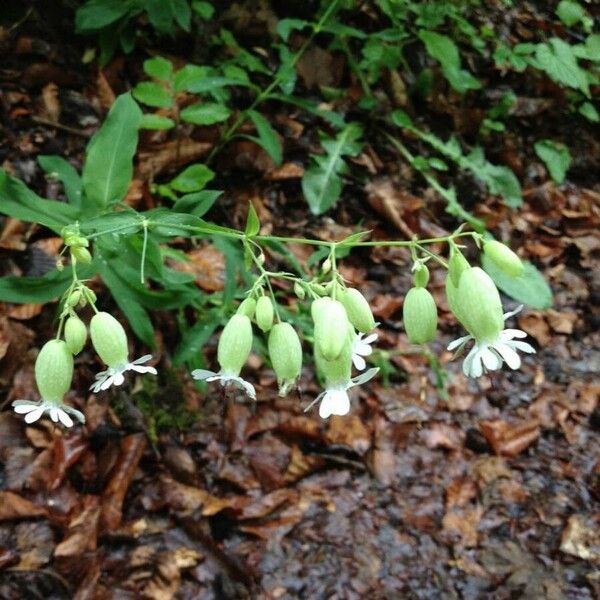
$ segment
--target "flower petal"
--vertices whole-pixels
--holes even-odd
[[[326,393],[319,407],[319,415],[323,418],[327,418],[331,415],[338,415],[342,416],[347,414],[350,410],[350,401],[347,393],[343,390],[331,390]]]
[[[26,423],[30,424],[36,421],[42,416],[46,409],[44,405],[41,405],[34,410],[30,412],[26,415],[24,419]]]
[[[515,315],[522,311],[523,307],[523,305],[522,304],[512,311],[505,313],[504,313],[503,317],[505,321]]]
[[[480,349],[478,345],[475,345],[466,357],[463,363],[463,372],[466,376],[471,377],[477,377],[481,376],[483,369],[481,362]]]
[[[507,344],[502,342],[498,342],[493,345],[494,348],[500,355],[511,369],[518,369],[521,364],[521,360],[519,356],[516,351]]]
[[[192,370],[191,374],[194,379],[199,380],[208,380],[208,378],[212,378],[219,375],[215,372],[203,369],[197,369],[193,371]]]
[[[64,405],[63,408],[64,411],[73,416],[82,423],[85,423],[85,418],[84,414],[80,411],[71,407]]]
[[[500,334],[500,336],[504,342],[515,338],[523,338],[527,337],[527,333],[521,330],[517,329],[505,329]]]
[[[480,351],[480,355],[484,365],[486,369],[492,371],[500,369],[502,365],[502,359],[496,353],[492,351],[489,347],[485,346]]]
[[[57,414],[58,418],[63,425],[67,427],[72,427],[74,423],[70,417],[65,410],[63,410],[59,408],[58,410],[57,408]]]
[[[157,371],[154,367],[150,366],[140,366],[133,364],[135,363],[130,363],[128,366],[128,370],[131,370],[141,374],[150,373],[156,375],[157,375]]]
[[[40,407],[40,403],[34,403],[26,401],[15,401],[12,405],[15,413],[20,414],[26,414],[31,412]],[[23,404],[17,404],[17,402],[23,402]]]
[[[147,354],[135,360],[130,363],[132,365],[138,365],[147,362],[152,359],[152,355],[151,354]]]
[[[347,390],[353,387],[361,385],[369,381],[376,376],[379,371],[379,367],[375,367],[369,369],[365,372],[351,379],[350,383],[346,387]]]
[[[470,335],[467,335],[459,338],[453,341],[447,346],[447,351],[451,351],[455,349],[464,344],[474,338]]]
[[[536,351],[529,343],[517,341],[506,341],[506,345],[516,350],[519,350],[526,353],[536,353]]]
[[[358,353],[354,353],[353,355],[352,353],[352,361],[356,369],[360,371],[364,370],[366,367],[366,362],[363,357],[359,354]]]
[[[362,343],[367,344],[371,344],[377,340],[378,339],[378,335],[377,333],[373,333],[368,335],[368,336],[361,340]]]

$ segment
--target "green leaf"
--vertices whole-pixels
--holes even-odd
[[[538,44],[535,57],[538,66],[554,81],[567,87],[581,90],[588,97],[590,97],[589,83],[586,72],[579,65],[573,47],[568,44],[559,38],[551,38],[548,43]]]
[[[192,93],[200,93],[213,92],[227,86],[233,86],[231,85],[239,86],[250,87],[250,83],[246,80],[223,77],[205,77],[201,79],[193,81],[189,81],[185,87],[185,91],[188,91]]]
[[[67,289],[72,280],[72,272],[70,267],[66,267],[63,271],[53,270],[46,274],[40,277],[4,277],[0,278],[0,301],[14,303],[38,303],[42,304],[60,297]]]
[[[181,213],[189,213],[201,218],[206,212],[208,212],[218,198],[222,193],[222,191],[216,190],[204,190],[199,192],[187,194],[178,199],[173,206],[173,211]]]
[[[197,164],[189,166],[170,182],[170,187],[175,190],[182,193],[198,192],[203,189],[205,185],[215,177],[215,173],[210,168],[203,164]]]
[[[270,124],[263,115],[254,110],[248,110],[247,113],[249,117],[255,125],[258,135],[258,139],[254,138],[257,142],[269,155],[277,165],[280,165],[282,161],[282,148],[281,143],[277,134]]]
[[[527,305],[532,308],[543,310],[551,307],[553,302],[551,289],[541,273],[533,264],[527,261],[524,262],[524,271],[520,276],[515,278],[507,275],[482,253],[482,263],[484,270],[488,273],[500,290],[512,298]]]
[[[450,37],[432,31],[424,30],[419,31],[419,37],[423,42],[427,51],[430,56],[440,62],[443,72],[448,81],[453,88],[461,94],[470,89],[479,89],[481,86],[480,82],[467,71],[461,69],[461,62],[458,48],[455,43]]]
[[[62,202],[46,200],[38,196],[21,181],[8,175],[4,170],[0,169],[0,213],[28,222],[37,223],[55,231],[59,233],[64,226],[74,222],[79,217],[79,212],[75,207]]]
[[[556,13],[559,18],[566,26],[570,27],[584,20],[586,16],[586,12],[579,3],[572,0],[561,0],[556,9]]]
[[[92,31],[96,31],[114,23],[125,15],[132,9],[134,2],[131,0],[89,0],[84,5],[77,9],[75,20],[75,28],[77,33],[84,33]]]
[[[260,223],[259,218],[255,209],[252,203],[250,201],[248,209],[248,212],[245,230],[245,236],[252,237],[258,234],[260,230]]]
[[[105,122],[92,138],[87,147],[87,157],[83,168],[82,179],[87,201],[91,206],[86,206],[92,214],[120,201],[124,198],[132,178],[133,170],[133,159],[137,146],[139,126],[142,114],[139,107],[129,93],[118,97],[111,109]]]
[[[210,125],[227,120],[231,114],[229,109],[224,105],[216,103],[204,103],[200,102],[189,106],[181,111],[181,119],[187,122],[197,125]]]
[[[208,2],[200,0],[193,0],[192,5],[192,10],[199,15],[202,19],[206,21],[210,20],[213,16],[215,11],[214,7]]]
[[[140,123],[140,129],[157,130],[164,130],[173,128],[175,126],[175,122],[170,118],[159,115],[153,114],[143,114]]]
[[[156,56],[143,62],[143,66],[144,72],[150,77],[163,81],[169,81],[173,72],[173,66],[170,61],[160,56]]]
[[[130,211],[113,211],[111,213],[83,221],[80,225],[81,233],[88,234],[100,232],[109,233],[116,235],[130,235],[138,231],[142,228],[143,215]]]
[[[132,92],[134,97],[140,102],[148,106],[160,108],[169,108],[173,106],[174,100],[170,93],[160,84],[153,82],[139,82]]]
[[[319,156],[313,157],[314,164],[305,172],[302,181],[302,188],[312,213],[316,215],[322,214],[334,205],[341,194],[343,184],[341,176],[346,167],[345,163],[342,158],[344,155],[357,156],[362,146],[358,141],[362,133],[362,129],[357,123],[350,123],[334,138],[323,139],[322,144],[326,152],[326,156]]]
[[[406,112],[402,110],[395,110],[391,115],[393,123],[398,126],[404,128],[412,128],[413,124],[412,120]]]
[[[534,148],[537,155],[543,161],[555,183],[560,184],[564,181],[566,174],[571,163],[571,157],[568,148],[563,144],[558,143],[548,139],[544,139],[535,143]]]
[[[295,30],[302,30],[310,24],[306,21],[301,19],[291,18],[286,18],[278,21],[276,28],[276,31],[281,38],[286,42],[288,41],[290,33]]]
[[[65,194],[70,204],[80,209],[82,202],[82,184],[81,179],[75,168],[63,158],[59,156],[45,155],[39,155],[37,159],[40,165],[47,175],[60,181],[63,185],[65,190]]]
[[[578,112],[588,120],[591,122],[598,123],[600,120],[600,116],[598,112],[594,106],[591,102],[584,102],[579,106]]]
[[[198,321],[190,328],[186,330],[180,343],[173,357],[173,363],[176,367],[190,360],[198,354],[202,348],[208,341],[220,323],[223,312],[219,309],[214,309],[204,313],[202,320]]]

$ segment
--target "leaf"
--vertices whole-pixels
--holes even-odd
[[[431,31],[425,30],[421,30],[418,35],[423,42],[427,51],[430,56],[440,62],[441,67],[444,74],[451,86],[458,92],[463,93],[470,89],[479,89],[481,86],[480,82],[467,71],[461,69],[461,62],[458,48],[455,43],[450,37]]]
[[[551,38],[548,43],[538,44],[535,57],[538,66],[554,81],[568,87],[581,90],[589,99],[590,96],[589,85],[586,72],[580,68],[572,47],[568,44],[559,38]]]
[[[90,205],[88,212],[92,214],[123,200],[133,175],[133,159],[137,146],[139,126],[142,114],[140,109],[129,93],[118,97],[112,107],[105,122],[92,138],[87,147],[87,155],[82,175],[82,179],[87,201]]]
[[[132,0],[89,0],[84,5],[77,9],[75,20],[75,28],[77,33],[82,33],[99,30],[115,22],[128,13],[132,8],[133,4]]]
[[[598,112],[594,106],[591,102],[585,102],[581,104],[578,110],[579,113],[591,122],[598,123],[600,120],[600,116]]]
[[[210,168],[203,164],[196,164],[189,166],[170,182],[170,187],[178,192],[185,193],[196,192],[202,190],[206,184],[212,180],[215,176],[215,173]]]
[[[63,271],[53,270],[41,277],[4,277],[0,278],[0,301],[14,303],[45,303],[60,297],[66,290],[72,280],[72,272],[70,267],[66,267]],[[91,270],[88,266],[86,276],[91,275]],[[83,276],[83,271],[78,275]]]
[[[140,123],[140,129],[159,130],[171,129],[175,126],[175,122],[170,118],[159,115],[151,114],[143,114]]]
[[[203,20],[208,21],[211,19],[214,14],[215,10],[213,6],[208,2],[201,0],[193,0],[192,5],[192,10],[198,14]]]
[[[277,133],[263,115],[254,110],[248,110],[247,113],[249,117],[255,125],[258,135],[258,139],[253,138],[269,155],[277,165],[280,165],[282,161],[282,147]]]
[[[44,171],[51,177],[60,181],[63,185],[65,190],[65,194],[70,204],[80,209],[82,202],[82,184],[81,179],[75,168],[63,158],[59,156],[43,155],[37,157],[38,162]]]
[[[537,155],[543,161],[555,183],[560,184],[564,181],[567,172],[571,163],[571,158],[569,150],[566,146],[548,139],[544,139],[535,143],[534,148]]]
[[[170,93],[160,84],[153,82],[139,82],[132,91],[132,93],[136,100],[148,106],[160,108],[169,108],[173,106],[174,100]]]
[[[118,235],[129,235],[138,231],[142,228],[143,215],[131,211],[112,211],[114,212],[91,219],[86,220],[80,224],[81,233],[88,234],[99,232],[104,232],[105,235],[111,233]]]
[[[582,6],[579,3],[572,0],[561,0],[558,5],[555,12],[564,25],[570,27],[585,19],[586,13]]]
[[[357,141],[362,134],[362,129],[357,123],[350,123],[336,137],[323,140],[322,144],[326,152],[326,156],[313,157],[314,164],[305,172],[302,181],[302,188],[312,213],[316,215],[322,214],[334,205],[341,193],[343,185],[341,175],[346,166],[341,157],[345,155],[355,156],[360,152],[361,144]]]
[[[144,71],[148,76],[159,80],[166,81],[170,80],[173,72],[173,64],[168,60],[159,56],[157,56],[144,61],[143,66]]]
[[[512,298],[527,305],[532,308],[543,310],[551,307],[553,302],[551,289],[541,273],[532,263],[524,260],[524,271],[520,276],[515,278],[507,275],[501,270],[483,253],[482,256],[482,264],[484,269],[490,276],[499,289]]]
[[[224,87],[233,85],[250,87],[250,83],[246,80],[223,77],[204,77],[201,79],[186,82],[184,90],[193,93],[199,93],[214,92],[214,91]]]
[[[225,105],[217,103],[204,103],[200,102],[189,106],[181,111],[181,119],[187,122],[197,125],[209,125],[227,120],[231,114],[229,109]]]
[[[245,236],[252,237],[258,234],[260,230],[260,222],[256,211],[252,203],[250,201],[249,205],[247,218],[245,230]]]
[[[64,226],[74,222],[79,217],[79,212],[75,207],[62,202],[46,200],[38,196],[21,181],[8,175],[4,170],[0,169],[0,213],[28,222],[37,223],[55,231],[59,233]]]
[[[178,199],[173,206],[173,210],[176,212],[193,214],[198,217],[202,217],[207,212],[208,212],[218,198],[223,192],[218,190],[204,190],[199,192],[187,194]]]
[[[412,128],[413,124],[412,120],[406,112],[402,110],[395,110],[391,115],[393,123],[398,126],[404,128]]]
[[[288,41],[290,33],[295,30],[301,30],[311,24],[306,21],[301,19],[291,18],[280,19],[277,24],[276,29],[277,34],[286,42]]]
[[[190,328],[186,330],[180,343],[173,357],[173,363],[176,367],[194,358],[208,341],[220,323],[222,312],[218,309],[216,310],[211,310],[203,314],[203,319],[197,322]]]

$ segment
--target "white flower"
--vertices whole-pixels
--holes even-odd
[[[373,351],[371,344],[377,340],[378,336],[376,333],[370,334],[365,337],[365,333],[360,333],[355,336],[352,348],[352,361],[357,370],[364,370],[366,367],[366,362],[363,357],[369,356]]]
[[[350,410],[350,400],[347,391],[352,388],[365,383],[372,379],[378,372],[380,368],[372,368],[367,371],[359,375],[344,383],[328,386],[326,390],[319,395],[305,410],[306,413],[315,403],[320,402],[319,411],[319,416],[324,419],[332,415],[338,415],[342,416],[348,414]]]
[[[17,400],[12,403],[15,413],[25,415],[24,419],[26,423],[30,424],[40,419],[44,413],[48,413],[51,419],[55,423],[59,421],[66,427],[72,427],[74,423],[69,415],[73,415],[78,420],[82,423],[85,423],[85,416],[79,411],[62,403],[46,400],[37,401],[23,400]]]
[[[106,390],[112,385],[119,386],[124,382],[124,378],[123,373],[130,370],[142,374],[146,373],[157,374],[156,368],[149,366],[140,366],[144,363],[152,359],[152,355],[149,354],[130,362],[121,363],[106,369],[95,376],[96,382],[89,388],[95,393]]]
[[[521,365],[521,359],[518,354],[517,350],[527,353],[535,353],[535,349],[528,343],[516,340],[513,338],[524,338],[527,334],[523,331],[516,329],[505,329],[500,331],[496,339],[490,340],[475,340],[475,344],[466,357],[463,363],[463,373],[469,377],[480,377],[486,370],[491,371],[500,369],[504,361],[512,369],[518,369]],[[470,335],[456,339],[448,345],[447,350],[457,349],[457,355],[469,341],[475,338]],[[515,310],[504,314],[503,317],[505,321],[522,310],[522,305]]]
[[[208,382],[219,381],[224,388],[229,382],[244,390],[251,399],[256,400],[256,393],[253,385],[246,381],[241,377],[235,373],[215,372],[203,369],[196,369],[191,374],[194,379]]]

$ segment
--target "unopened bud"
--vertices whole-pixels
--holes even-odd
[[[73,307],[74,307],[80,302],[82,295],[80,290],[74,290],[68,297],[66,302],[68,306]]]
[[[236,312],[239,314],[247,316],[250,320],[254,318],[257,302],[253,297],[248,297],[241,302]]]
[[[228,321],[221,334],[218,345],[218,361],[221,368],[224,373],[229,374],[238,375],[246,361],[250,353],[252,345],[252,327],[250,319],[246,315],[235,314]]]
[[[427,286],[429,279],[429,271],[428,267],[424,264],[420,263],[414,274],[414,284],[416,287],[423,288]]]
[[[273,324],[274,312],[273,304],[269,296],[262,296],[257,300],[255,317],[258,327],[264,332],[268,332],[271,328]]]
[[[66,321],[64,331],[65,342],[70,352],[74,355],[78,354],[83,348],[87,340],[87,328],[81,319],[76,316],[71,316]]]
[[[35,373],[36,383],[42,399],[49,401],[60,402],[70,387],[73,374],[73,357],[66,345],[64,341],[55,339],[46,343],[39,352],[35,365]]]
[[[484,243],[484,253],[498,268],[511,277],[519,277],[523,272],[524,266],[520,258],[509,247],[502,243],[495,240],[491,240]]]
[[[458,248],[455,246],[451,246],[450,257],[448,264],[448,269],[449,275],[454,286],[458,287],[461,275],[466,269],[470,268],[470,265]]]
[[[302,285],[297,281],[296,281],[293,288],[294,292],[298,299],[302,300],[306,297],[306,292],[303,285]]]
[[[370,307],[368,302],[362,294],[356,288],[347,288],[341,295],[340,299],[346,311],[348,319],[357,331],[364,333],[371,331],[375,326],[375,321]]]
[[[90,335],[94,349],[106,365],[110,367],[122,364],[127,362],[128,354],[127,337],[124,329],[117,319],[108,313],[104,312],[98,312],[92,318],[90,324]]]
[[[404,301],[403,312],[403,316],[404,326],[408,337],[411,343],[420,344],[428,343],[434,339],[436,334],[438,318],[436,305],[433,297],[428,290],[423,287],[413,287],[407,294]]]
[[[294,328],[288,323],[277,323],[272,328],[269,335],[268,342],[269,357],[278,380],[279,390],[279,395],[284,396],[300,374],[302,366],[302,349],[300,340]]]
[[[349,322],[346,310],[341,302],[327,298],[321,298],[314,301],[311,307],[311,311],[314,323],[314,335],[315,343],[318,347],[321,354],[327,360],[334,360],[339,357],[346,343],[348,335]]]
[[[71,246],[71,255],[75,258],[77,262],[84,264],[90,264],[92,261],[92,257],[90,253],[86,248],[79,246]]]
[[[329,273],[331,269],[332,265],[331,261],[328,257],[323,263],[322,266],[322,272],[325,274]]]

